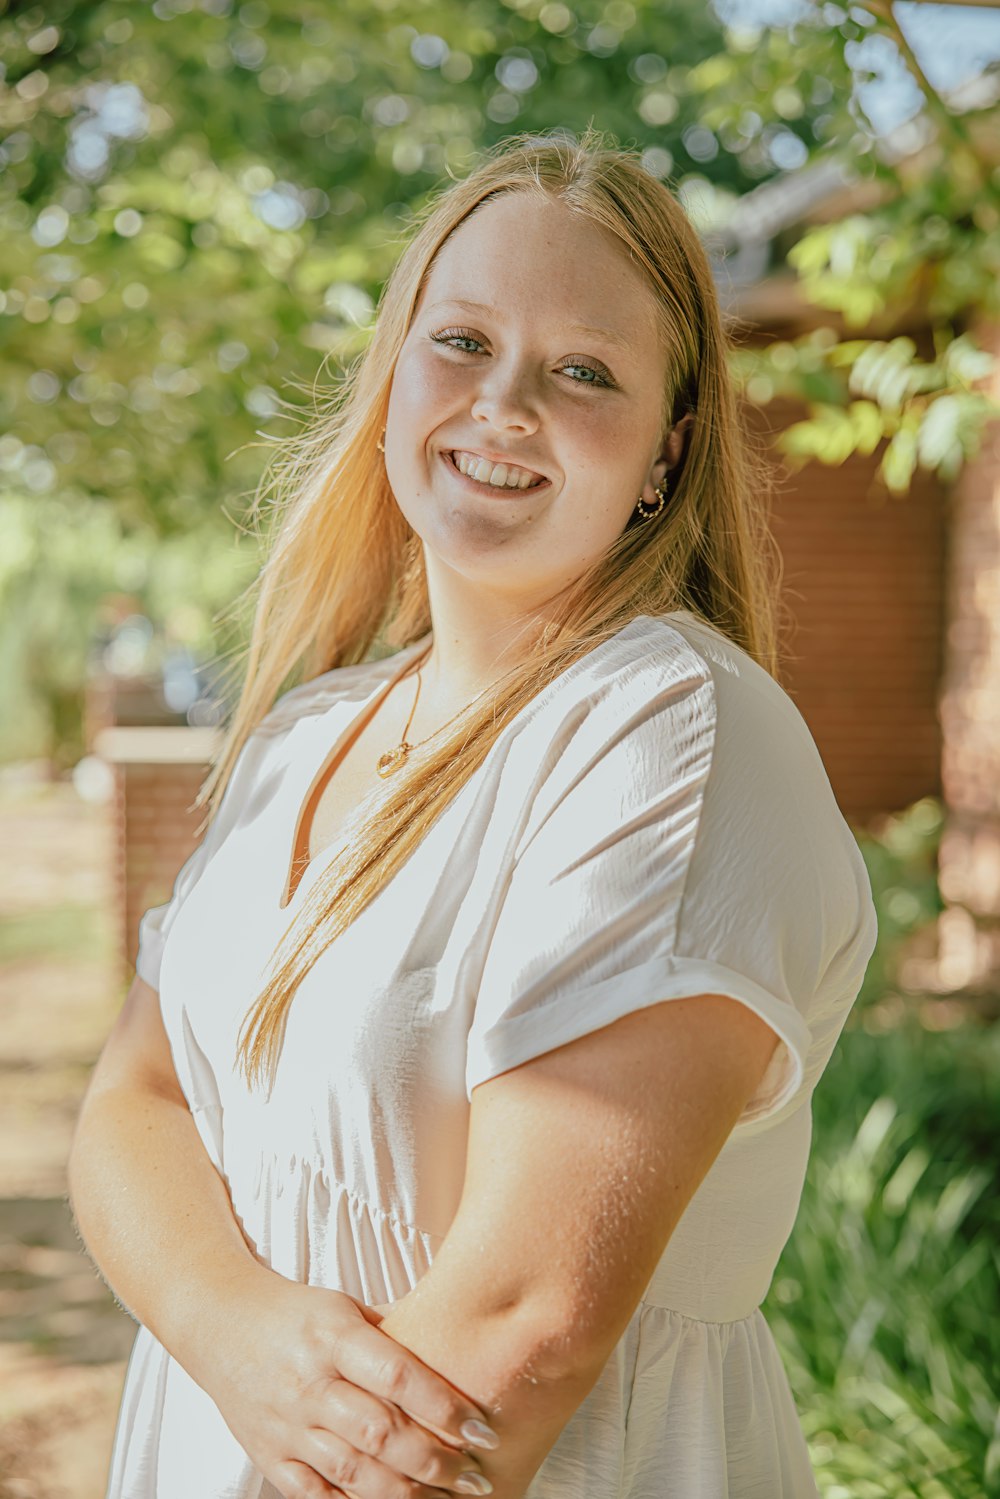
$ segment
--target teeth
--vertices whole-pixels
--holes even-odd
[[[497,487],[525,489],[537,481],[537,476],[513,465],[499,464],[495,465],[488,460],[461,452],[453,453],[455,464],[461,472],[479,481]]]

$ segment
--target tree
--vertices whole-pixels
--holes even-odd
[[[985,101],[960,113],[943,100],[926,76],[888,0],[862,0],[847,11],[831,4],[816,9],[786,34],[771,34],[747,68],[736,51],[702,66],[710,71],[710,92],[703,96],[703,119],[720,129],[742,108],[763,107],[762,90],[778,105],[797,65],[818,68],[823,60],[854,72],[859,84],[876,76],[877,43],[901,57],[921,93],[922,109],[893,139],[879,140],[854,93],[851,106],[859,127],[849,142],[829,144],[844,162],[859,151],[861,169],[852,176],[871,185],[865,209],[806,229],[788,249],[787,258],[809,300],[839,316],[847,333],[882,322],[929,321],[934,357],[922,359],[912,337],[831,337],[827,327],[738,361],[749,390],[804,396],[810,405],[810,418],[785,430],[778,442],[794,467],[814,459],[838,465],[855,450],[869,455],[887,438],[877,472],[892,493],[905,494],[917,465],[954,481],[964,462],[978,451],[986,424],[999,410],[978,386],[994,368],[991,354],[976,345],[975,326],[1000,314],[1000,136],[997,131],[997,87],[977,91]]]
[[[885,191],[877,212],[808,231],[788,252],[807,293],[860,329],[869,314],[919,296],[932,308],[940,345],[930,365],[903,344],[829,339],[758,353],[737,374],[820,398],[809,423],[789,434],[799,453],[834,459],[890,436],[882,471],[903,487],[915,461],[950,472],[973,445],[986,413],[972,383],[985,366],[961,321],[996,296],[996,182],[975,139],[946,154],[944,130],[969,131],[928,93],[927,114],[940,135],[927,177],[915,188],[904,164],[884,160],[855,98],[861,42],[875,32],[902,36],[881,0],[845,11],[826,4],[790,27],[741,29],[684,0],[501,0],[290,4],[290,0],[157,0],[152,4],[56,0],[43,6],[9,4],[1,21],[0,330],[0,582],[3,721],[0,758],[49,748],[71,761],[80,743],[52,726],[53,704],[79,692],[94,609],[107,590],[136,591],[159,626],[201,651],[224,649],[212,616],[241,589],[259,562],[253,537],[239,535],[269,439],[289,432],[326,372],[363,348],[373,308],[411,211],[486,145],[515,130],[580,130],[590,122],[642,153],[647,169],[669,181],[707,237],[724,229],[748,189],[820,160],[845,160]]]

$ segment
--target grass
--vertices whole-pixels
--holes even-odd
[[[0,964],[44,958],[99,960],[107,955],[106,923],[101,921],[94,907],[65,905],[0,918]]]
[[[1000,1493],[1000,1437],[993,1375],[1000,1369],[1000,1319],[997,1302],[1000,1214],[988,1136],[998,1117],[1000,1032],[975,1026],[930,1033],[912,1019],[895,1031],[874,1037],[858,1025],[845,1033],[814,1098],[814,1146],[799,1216],[764,1308],[786,1365],[824,1499],[980,1499]]]
[[[997,1386],[1000,1367],[1000,1196],[997,1192],[996,1141],[1000,1119],[1000,1025],[984,1023],[971,1004],[965,1021],[949,1029],[929,1029],[920,1021],[929,1001],[898,996],[891,1009],[898,1019],[886,1029],[883,1000],[905,937],[933,915],[939,904],[932,871],[940,820],[935,803],[926,801],[886,824],[880,839],[861,839],[879,913],[880,942],[860,998],[813,1099],[813,1146],[799,1216],[763,1307],[788,1372],[823,1499],[992,1499],[1000,1494],[1000,1421]]]

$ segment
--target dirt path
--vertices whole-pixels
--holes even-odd
[[[44,784],[25,771],[0,773],[0,845],[8,854],[0,865],[0,1288],[0,1499],[102,1499],[119,1395],[135,1325],[115,1303],[79,1245],[66,1200],[65,1164],[75,1117],[86,1080],[124,991],[115,969],[110,894],[112,848],[107,809],[82,802],[69,783]]]

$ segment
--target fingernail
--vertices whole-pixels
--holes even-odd
[[[500,1439],[494,1431],[484,1423],[475,1419],[469,1419],[460,1428],[460,1435],[471,1445],[491,1449],[498,1447]],[[486,1489],[480,1492],[488,1492]]]
[[[471,1471],[461,1474],[454,1484],[455,1490],[462,1493],[481,1495],[485,1495],[493,1492],[493,1485],[486,1476],[480,1473]]]

